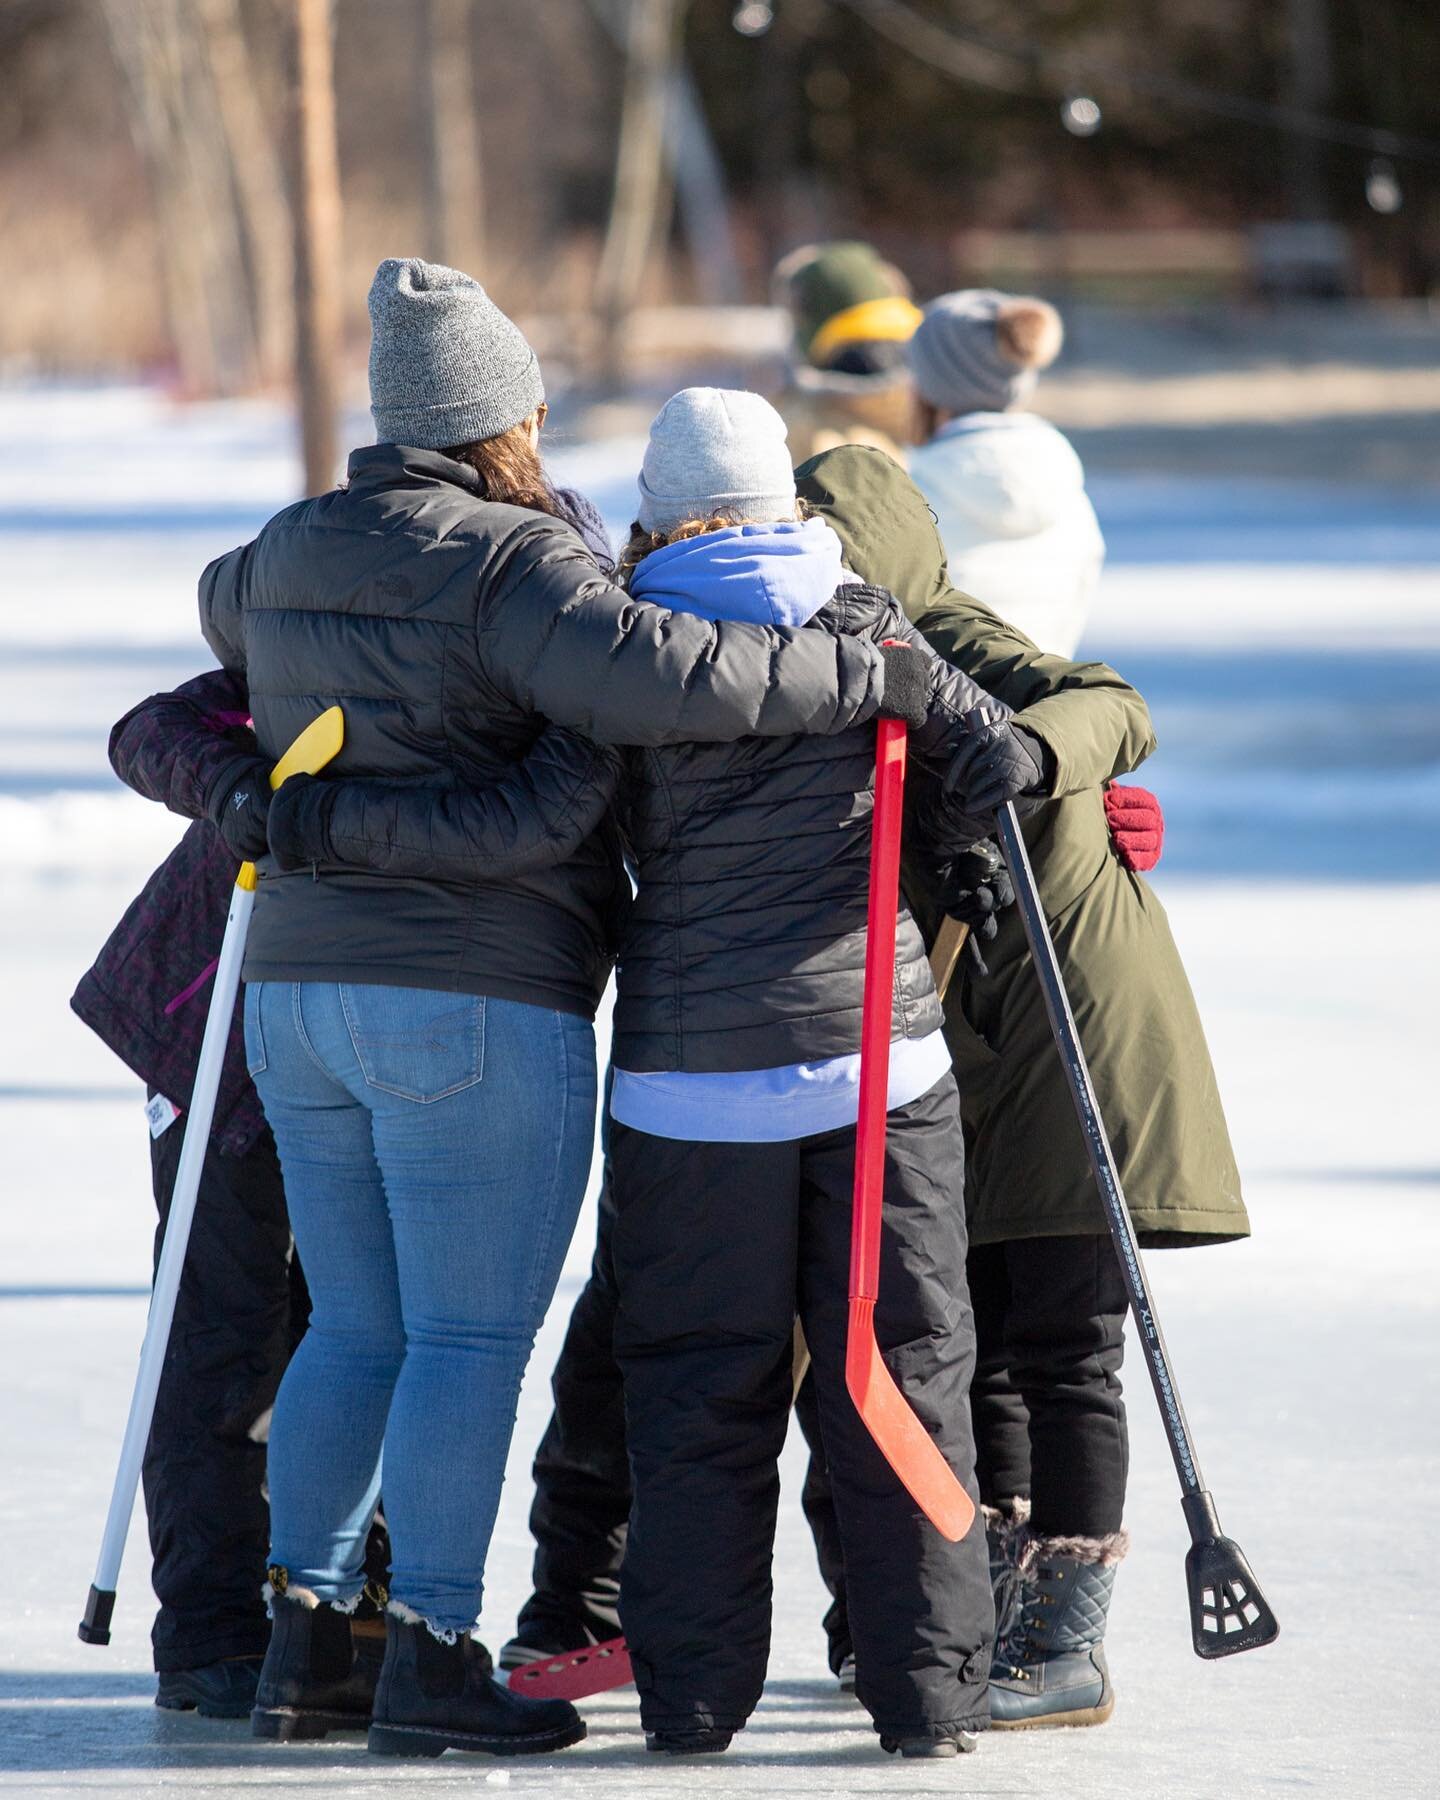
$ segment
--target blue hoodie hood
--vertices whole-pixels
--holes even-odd
[[[822,519],[736,525],[670,544],[650,554],[637,567],[629,583],[632,596],[655,605],[709,619],[788,627],[803,626],[829,602],[846,577],[840,539]]]

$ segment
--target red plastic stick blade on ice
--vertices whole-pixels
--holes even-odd
[[[531,1698],[576,1700],[607,1690],[632,1684],[634,1678],[625,1638],[618,1637],[564,1655],[542,1658],[525,1664],[509,1672],[508,1684],[511,1690]]]
[[[875,1335],[873,1315],[878,1294],[885,1163],[886,1121],[907,728],[901,720],[881,719],[878,731],[864,995],[846,1371],[848,1390],[870,1434],[919,1507],[947,1539],[959,1541],[973,1523],[974,1507],[969,1495],[905,1399],[883,1361]]]

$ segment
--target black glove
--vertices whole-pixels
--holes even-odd
[[[991,840],[984,840],[952,859],[942,870],[938,897],[946,915],[969,926],[972,937],[993,941],[997,931],[997,913],[1014,903],[1014,889],[999,850]]]
[[[945,864],[940,873],[939,901],[946,915],[970,927],[963,951],[979,976],[989,975],[981,945],[994,941],[998,928],[997,914],[1014,903],[1014,892],[1010,877],[996,844],[984,839]]]
[[[913,730],[926,724],[933,695],[934,665],[931,657],[905,643],[892,641],[880,644],[885,676],[883,695],[879,708],[880,716],[903,720]]]
[[[1047,788],[1045,747],[1033,733],[979,706],[964,717],[970,728],[953,756],[944,781],[944,794],[967,814],[992,814],[1002,805],[1026,794],[1043,794]]]
[[[241,861],[251,861],[265,854],[268,848],[266,825],[272,792],[269,780],[272,764],[267,760],[246,758],[227,768],[212,790],[208,800],[207,815],[219,832],[228,849]]]
[[[334,860],[328,855],[328,832],[330,815],[337,793],[336,784],[305,774],[297,774],[287,779],[271,799],[268,821],[268,848],[277,867],[284,872],[309,867],[318,862]]]

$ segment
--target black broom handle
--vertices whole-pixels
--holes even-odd
[[[1014,806],[1007,802],[997,813],[998,835],[1041,986],[1047,1011],[1116,1250],[1132,1313],[1138,1326],[1150,1376],[1185,1499],[1199,1499],[1205,1492],[1189,1429],[1141,1258],[1136,1234],[1102,1119]],[[1185,1511],[1194,1533],[1202,1512],[1187,1505]]]

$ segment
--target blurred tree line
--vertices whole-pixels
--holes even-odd
[[[1437,163],[1384,156],[1243,117],[1243,103],[1269,104],[1419,136],[1435,131],[1440,80],[1440,14],[1428,0],[883,0],[351,0],[335,0],[334,77],[343,217],[342,324],[356,346],[363,342],[365,280],[381,254],[426,253],[475,269],[505,304],[523,312],[616,317],[637,300],[763,298],[769,266],[797,240],[838,231],[873,236],[930,291],[956,278],[959,236],[978,227],[1020,232],[1246,226],[1266,220],[1330,221],[1355,246],[1354,286],[1381,297],[1431,293],[1440,267]],[[296,162],[294,0],[9,0],[0,10],[0,220],[8,256],[0,358],[46,367],[170,366],[191,391],[237,391],[283,377],[293,360]],[[1081,136],[1062,124],[1062,103],[1078,94],[1097,101],[1101,128]]]

